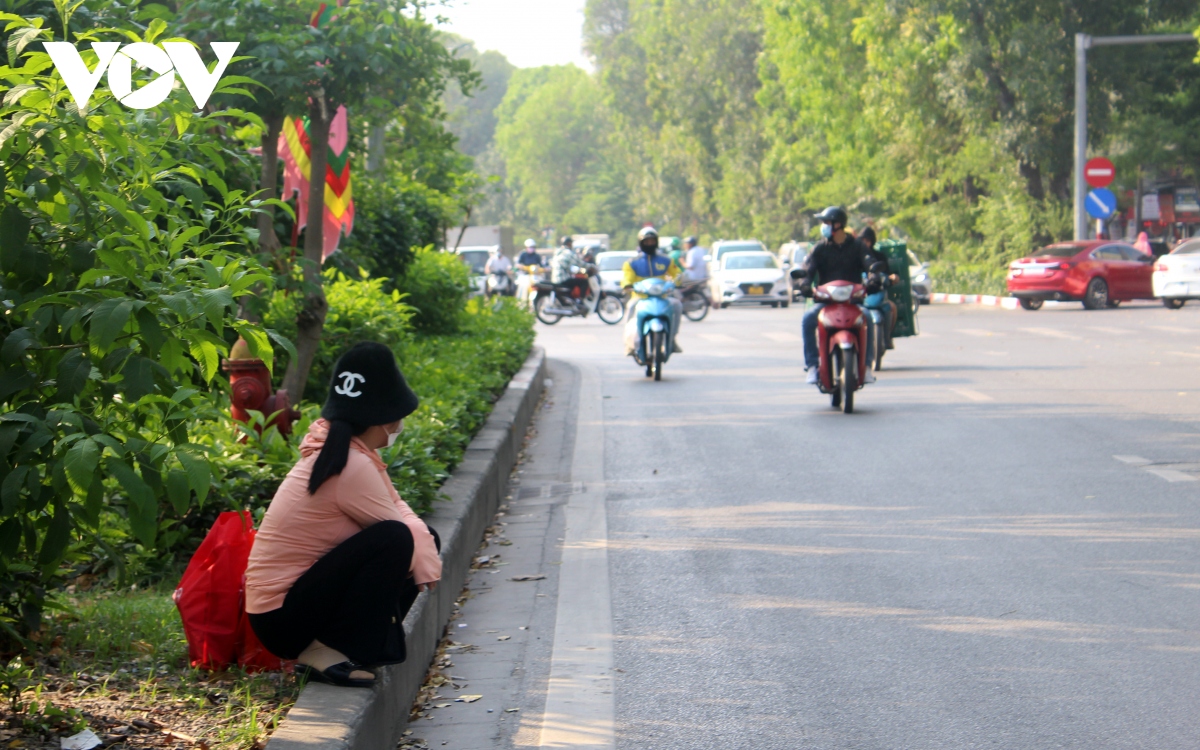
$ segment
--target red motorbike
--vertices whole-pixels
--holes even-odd
[[[854,393],[863,387],[868,365],[867,360],[868,339],[867,325],[863,311],[858,305],[866,297],[866,289],[863,285],[845,281],[833,281],[816,288],[813,293],[813,300],[826,303],[818,316],[817,341],[820,354],[818,387],[822,393],[831,394],[832,407],[840,407],[847,414],[853,413]]]

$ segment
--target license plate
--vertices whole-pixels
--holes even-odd
[[[750,286],[748,293],[752,295],[760,295],[764,294],[764,288],[761,286]]]
[[[1023,270],[1025,275],[1044,275],[1046,270],[1044,266],[1034,266],[1032,267],[1024,267]]]

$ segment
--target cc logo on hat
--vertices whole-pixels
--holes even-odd
[[[359,374],[346,371],[336,376],[342,379],[341,385],[335,386],[334,391],[339,394],[352,398],[356,398],[362,395],[362,392],[355,390],[356,382],[361,382],[365,384],[366,378]]]

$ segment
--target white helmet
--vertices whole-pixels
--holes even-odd
[[[536,241],[531,238],[524,241],[524,247],[531,250],[536,249],[537,245]]]

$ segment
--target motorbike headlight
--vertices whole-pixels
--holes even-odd
[[[853,293],[853,286],[837,286],[829,288],[829,294],[832,299],[837,302],[846,302],[850,300]]]

